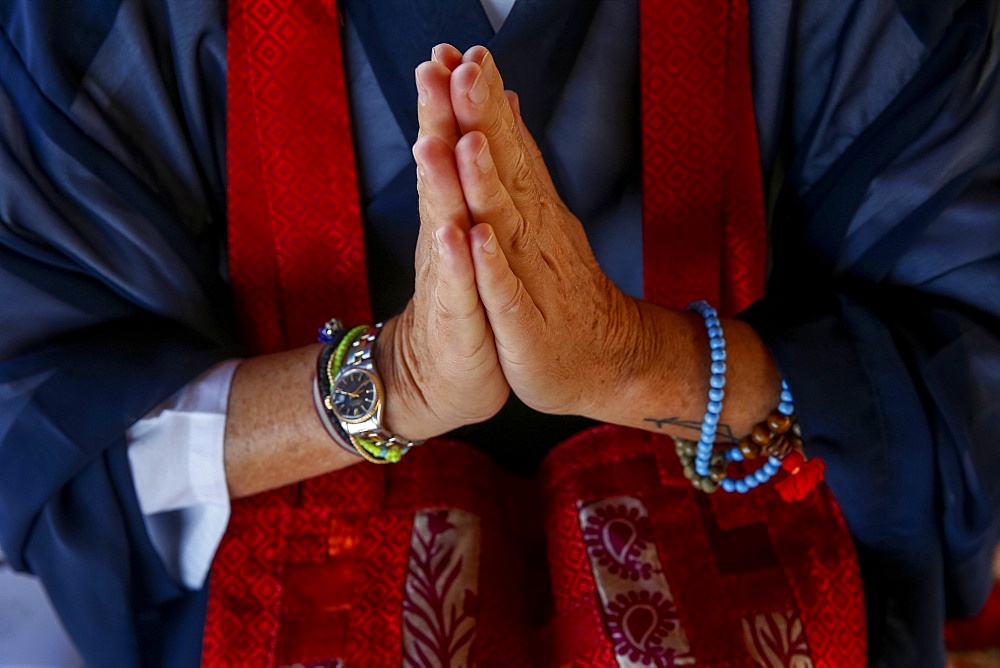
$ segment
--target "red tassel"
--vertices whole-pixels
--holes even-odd
[[[777,483],[775,487],[782,499],[787,502],[802,500],[813,490],[817,487],[824,477],[825,466],[822,460],[816,459],[805,460],[801,452],[795,450],[788,454],[782,462],[782,466],[789,474],[785,479]]]

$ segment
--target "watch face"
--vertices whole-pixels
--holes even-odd
[[[335,412],[340,419],[349,423],[356,423],[366,421],[375,413],[378,397],[378,387],[375,376],[365,369],[356,368],[346,370],[337,377],[332,392],[332,401]]]

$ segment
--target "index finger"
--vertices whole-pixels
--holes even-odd
[[[464,135],[474,131],[482,132],[485,136],[501,182],[508,191],[518,209],[530,218],[531,208],[538,199],[539,191],[545,192],[547,186],[536,174],[534,159],[523,138],[514,113],[505,94],[503,81],[491,54],[483,47],[472,47],[463,58],[464,62],[453,71],[450,83],[452,106],[460,132]]]
[[[418,137],[432,136],[440,138],[453,149],[459,137],[459,129],[452,108],[450,93],[450,81],[451,71],[441,62],[427,61],[420,64],[415,70],[415,78],[418,96],[417,103],[417,113],[419,128]]]

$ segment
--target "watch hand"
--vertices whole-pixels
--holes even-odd
[[[354,392],[350,392],[339,388],[336,391],[341,394],[345,394],[353,398],[359,398],[359,393]]]

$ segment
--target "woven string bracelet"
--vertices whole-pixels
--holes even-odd
[[[343,341],[350,333],[345,330],[343,324],[337,319],[331,319],[318,329],[318,341],[325,344],[317,359],[316,368],[316,378],[313,389],[315,406],[321,423],[333,441],[345,450],[356,455],[360,454],[347,433],[343,429],[337,419],[332,416],[332,381],[331,368],[336,369],[332,364],[334,355]]]

